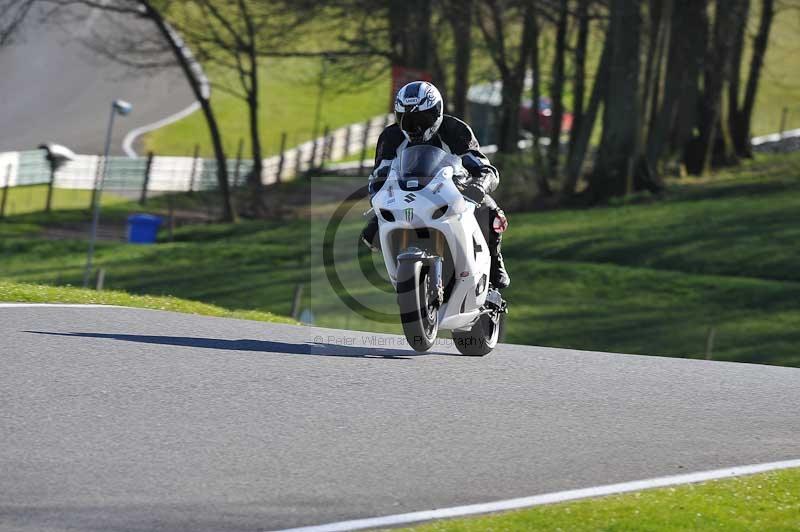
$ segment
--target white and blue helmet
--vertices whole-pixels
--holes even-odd
[[[396,121],[410,143],[428,142],[438,130],[441,125],[443,117],[443,100],[441,94],[433,84],[423,81],[415,81],[405,85],[398,91],[395,101],[395,109]]]

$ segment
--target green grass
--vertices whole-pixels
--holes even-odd
[[[5,215],[9,216],[30,213],[44,210],[46,203],[47,185],[30,185],[10,188],[7,194]],[[83,208],[88,210],[90,205],[92,192],[88,190],[79,190],[54,188],[51,209],[59,210]],[[103,202],[108,205],[125,202],[125,198],[109,193],[103,193]],[[0,188],[0,199],[4,191]]]
[[[780,126],[783,109],[787,107],[788,113],[786,125],[787,129],[800,129],[800,10],[785,6],[779,9],[774,19],[755,107],[752,126],[754,135],[762,135],[777,132]],[[748,25],[750,33],[754,35],[758,26],[758,4],[753,4],[754,11]],[[745,77],[749,68],[749,56],[747,56],[743,73]]]
[[[794,469],[756,475],[606,497],[575,502],[548,505],[496,515],[467,519],[440,521],[412,528],[398,529],[410,532],[440,532],[571,531],[625,531],[632,530],[653,532],[683,530],[733,532],[758,530],[791,531],[800,529],[800,470]]]
[[[800,257],[800,153],[781,156],[767,156],[706,181],[691,180],[674,182],[663,202],[640,196],[625,204],[600,208],[511,215],[503,249],[514,282],[505,293],[510,305],[507,342],[654,355],[704,357],[708,332],[714,330],[713,359],[800,366],[800,275],[797,270]],[[321,240],[326,225],[323,208],[317,208],[314,220],[273,222],[249,221],[234,225],[197,225],[176,229],[174,241],[146,247],[102,241],[97,250],[97,266],[107,269],[106,287],[136,294],[169,295],[229,308],[289,314],[295,286],[304,284],[303,307],[313,311],[317,325],[387,332],[400,332],[396,319],[388,323],[370,321],[349,310],[339,301],[324,274]],[[85,239],[51,240],[36,237],[40,217],[25,214],[0,225],[0,279],[56,285],[80,283],[86,248]],[[378,256],[355,258],[355,244],[365,203],[355,204],[338,232],[335,247],[337,270],[351,294],[375,309],[396,315],[395,297],[366,283],[358,266],[372,260],[382,272]],[[310,188],[313,199],[345,185],[333,179],[315,181]],[[132,205],[116,203],[104,211],[103,220],[123,219]],[[308,194],[301,182],[284,185],[280,193]],[[60,221],[86,215],[77,211],[62,211],[49,217]],[[377,281],[378,288],[387,289],[387,281]]]
[[[295,320],[265,312],[228,310],[217,306],[171,297],[159,296],[133,295],[119,291],[100,291],[60,286],[52,286],[0,281],[0,301],[9,302],[42,303],[93,304],[113,305],[178,312],[209,316],[246,319],[258,321],[295,324]]]
[[[312,138],[317,100],[320,63],[318,59],[293,58],[289,59],[265,59],[262,73],[260,121],[264,154],[268,156],[279,152],[282,131],[287,133],[287,148],[295,146]],[[388,73],[386,78],[370,84],[349,86],[341,81],[326,89],[322,104],[319,136],[326,125],[332,129],[364,120],[388,111],[390,87]],[[146,149],[162,155],[192,155],[195,144],[199,144],[201,154],[207,157],[213,155],[203,115],[199,112],[150,134],[145,139]],[[245,101],[217,89],[212,95],[212,102],[223,136],[223,141],[228,157],[236,158],[240,138],[244,140],[244,158],[250,158],[250,138]],[[236,81],[231,74],[209,72],[213,80],[233,86]]]

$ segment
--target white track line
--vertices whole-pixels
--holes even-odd
[[[403,525],[432,520],[468,516],[511,510],[587,498],[638,491],[655,488],[694,483],[742,475],[747,475],[783,469],[800,467],[800,459],[744,466],[671,476],[551,493],[528,497],[448,508],[333,523],[286,529],[281,532],[336,532]]]
[[[144,134],[175,122],[188,116],[197,111],[201,107],[199,102],[195,101],[188,107],[179,112],[160,120],[144,126],[135,129],[129,132],[124,138],[122,146],[124,151],[128,157],[133,158],[138,156],[137,152],[133,149],[133,144],[138,137]]]
[[[49,303],[0,303],[0,308],[129,308],[115,305],[89,304],[71,304]]]

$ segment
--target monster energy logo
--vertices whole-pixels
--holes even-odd
[[[405,214],[405,220],[410,223],[413,219],[413,208],[407,208],[403,210]]]

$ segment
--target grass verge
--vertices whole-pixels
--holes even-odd
[[[573,502],[549,505],[501,514],[469,519],[442,521],[411,528],[400,529],[408,532],[537,531],[620,531],[631,530],[655,532],[681,530],[724,531],[750,531],[754,530],[793,531],[800,529],[800,470],[794,469],[742,477]]]
[[[99,291],[70,287],[41,285],[0,281],[0,302],[41,303],[94,304],[112,305],[187,313],[207,316],[235,318],[277,323],[297,324],[294,320],[266,312],[250,310],[230,310],[213,305],[167,296],[134,295],[119,291]]]
[[[9,188],[7,194],[5,216],[11,216],[44,211],[48,185],[28,185]],[[91,201],[92,191],[54,188],[51,207],[55,211],[69,209],[84,209],[89,210]],[[108,205],[127,202],[128,200],[112,193],[104,192],[103,197],[103,204]],[[0,198],[3,192],[0,188]]]

